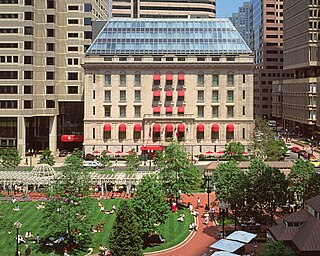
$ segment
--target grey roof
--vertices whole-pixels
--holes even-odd
[[[194,55],[247,54],[251,54],[251,50],[247,45],[230,20],[225,18],[213,19],[120,19],[118,18],[109,20],[94,41],[87,51],[87,55],[152,55],[163,54],[186,55],[190,54]]]

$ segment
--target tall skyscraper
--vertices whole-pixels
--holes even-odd
[[[64,148],[72,148],[80,145],[83,140],[83,72],[82,65],[85,51],[90,46],[92,31],[91,23],[95,20],[107,19],[107,0],[96,1],[92,0],[67,0],[63,1],[47,0],[40,1],[28,0],[8,0],[0,2],[0,135],[0,147],[17,147],[23,156],[26,151],[43,149],[49,147],[55,154],[57,147]]]
[[[110,2],[111,17],[142,18],[207,18],[216,18],[216,0],[149,0],[109,0]]]
[[[320,106],[319,90],[320,74],[320,50],[320,28],[319,24],[320,6],[320,1],[316,0],[293,0],[289,1],[284,1],[284,69],[295,73],[293,78],[278,82],[274,89],[277,93],[274,103],[280,106],[282,111],[279,114],[283,121],[285,128],[289,130],[302,133],[306,136],[315,137],[319,138],[320,130],[319,106]]]
[[[252,0],[252,48],[254,52],[256,67],[254,79],[254,108],[255,114],[267,119],[271,119],[272,109],[272,84],[274,80],[278,80],[290,75],[283,71],[283,0]]]
[[[243,6],[239,7],[239,9],[237,13],[233,13],[231,17],[230,18],[231,21],[234,25],[249,47],[251,44],[251,9],[252,5],[251,2],[245,2],[244,1]]]

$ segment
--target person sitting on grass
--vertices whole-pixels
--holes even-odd
[[[176,220],[179,222],[184,222],[185,215],[184,214],[180,214],[179,218]]]
[[[44,209],[45,207],[45,202],[41,202],[43,203],[36,205],[36,207],[39,211],[39,209]]]
[[[96,233],[97,231],[94,225],[91,225],[90,230],[91,233]]]
[[[100,244],[98,251],[99,249],[99,255],[103,255],[104,256],[107,249],[107,248],[102,245],[104,244]]]
[[[27,231],[25,235],[25,239],[27,240],[33,238],[33,236],[31,232],[32,231]]]
[[[21,235],[19,233],[17,240],[18,240],[18,244],[25,243],[25,241]]]
[[[113,214],[115,212],[116,208],[116,207],[113,203],[111,211],[107,211],[109,210],[105,211],[106,214]]]
[[[15,211],[20,211],[21,209],[19,205],[17,203],[13,209]]]

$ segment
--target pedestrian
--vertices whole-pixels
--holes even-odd
[[[26,248],[25,252],[25,256],[27,256],[31,255],[31,251],[30,247],[26,244],[25,246]]]
[[[19,247],[17,250],[16,256],[22,256],[20,249]]]
[[[213,206],[210,206],[210,221],[212,221],[213,223],[214,219],[214,214],[215,210]]]
[[[198,196],[197,201],[197,208],[201,207],[200,206],[200,202],[201,204],[200,199]]]
[[[26,157],[25,160],[25,164],[28,165],[28,157]]]
[[[205,219],[205,224],[208,225],[209,221],[209,213],[206,212],[204,215]]]

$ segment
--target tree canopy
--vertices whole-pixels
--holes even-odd
[[[285,246],[283,242],[279,241],[273,241],[275,242],[270,242],[265,244],[264,250],[263,252],[258,255],[260,256],[293,256],[295,255],[293,251],[289,247]]]
[[[15,148],[4,148],[0,149],[0,162],[3,167],[10,169],[14,169],[20,164],[21,158],[17,149]]]
[[[244,159],[243,153],[245,150],[244,146],[239,142],[231,142],[227,144],[226,143],[225,151],[224,151],[226,159],[231,159],[233,160],[240,161]]]
[[[126,170],[131,171],[136,171],[140,165],[141,164],[141,160],[136,151],[135,150],[131,150],[129,154],[126,158]]]
[[[39,162],[37,163],[42,164],[47,164],[51,166],[53,166],[55,163],[55,161],[51,151],[50,152],[49,148],[46,148],[40,157]]]
[[[111,166],[111,162],[110,158],[107,154],[106,150],[103,150],[98,160],[99,160],[99,161],[103,166],[104,167],[109,167]]]
[[[117,256],[129,255],[132,256],[143,256],[142,249],[142,245],[141,232],[138,225],[136,221],[131,207],[128,201],[124,200],[120,202],[120,206],[117,212],[116,218],[112,228],[109,240],[110,248],[112,255]]]
[[[156,164],[159,169],[159,179],[167,196],[171,198],[171,201],[174,197],[178,198],[181,190],[182,193],[190,194],[195,188],[200,187],[201,182],[200,173],[196,166],[190,161],[190,157],[186,150],[184,146],[183,146],[177,142],[173,142],[163,151],[158,152],[155,160]]]

